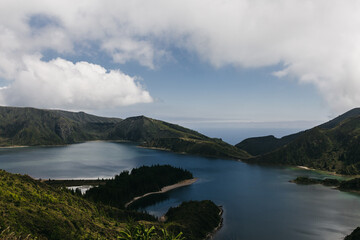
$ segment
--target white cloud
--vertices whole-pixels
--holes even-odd
[[[57,1],[35,0],[23,2],[11,0],[0,1],[0,77],[10,78],[23,68],[18,66],[19,59],[26,55],[31,55],[49,48],[59,52],[76,54],[75,46],[96,42],[101,50],[105,51],[117,62],[137,61],[146,67],[155,68],[158,59],[168,55],[172,47],[182,48],[197,53],[200,58],[218,67],[229,65],[252,68],[282,64],[284,67],[274,74],[279,77],[289,76],[303,82],[315,85],[324,98],[335,111],[343,111],[360,104],[360,72],[359,68],[360,56],[360,2],[356,0],[341,1],[337,0],[210,0],[188,0],[180,1],[158,0],[149,1],[139,0],[126,1],[116,0],[83,0],[73,1],[67,0]],[[28,24],[31,17],[36,15],[47,16],[55,22],[36,31]]]
[[[101,66],[84,62],[73,63],[60,58],[47,62],[41,61],[39,56],[23,56],[24,69],[18,72],[13,83],[10,86],[0,89],[0,98],[3,102],[2,104],[19,106],[23,105],[50,108],[63,108],[75,110],[88,109],[94,109],[118,106],[123,106],[143,102],[152,102],[152,98],[148,92],[142,89],[141,85],[135,81],[135,79],[119,71],[112,70],[108,72]]]

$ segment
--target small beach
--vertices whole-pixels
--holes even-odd
[[[140,199],[150,195],[164,193],[172,190],[178,188],[190,185],[194,183],[199,179],[195,178],[191,178],[193,179],[188,179],[177,183],[172,185],[170,185],[163,187],[160,191],[147,193],[141,196],[136,197],[134,198],[129,202],[125,204],[125,208],[126,208],[134,202]]]

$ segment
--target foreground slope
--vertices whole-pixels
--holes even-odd
[[[0,170],[0,229],[5,229],[10,226],[11,231],[24,234],[29,234],[40,239],[97,239],[100,237],[114,239],[122,229],[127,218],[131,216],[139,219],[143,216],[151,220],[151,217],[143,214],[124,211],[109,207],[96,205],[78,196],[71,194],[68,190],[56,189],[44,183],[25,175],[13,174]]]
[[[278,148],[267,153],[258,156],[251,160],[251,162],[291,165],[300,165],[312,168],[335,172],[342,174],[360,174],[360,109],[356,108],[326,123],[306,131],[299,133],[293,140]]]
[[[151,239],[155,240],[176,239],[172,236],[180,236],[182,231],[185,239],[202,239],[221,223],[220,209],[212,202],[208,201],[185,203],[166,214],[169,216],[165,223],[159,222],[152,216],[145,213],[119,209],[90,201],[81,196],[63,188],[55,188],[45,183],[25,175],[13,174],[0,170],[0,239],[108,239],[117,239],[122,236],[126,237],[118,239]],[[156,166],[152,168],[144,168],[142,172],[147,174],[160,166]],[[135,231],[126,233],[129,228],[129,223]],[[128,194],[133,195],[130,184]],[[151,238],[146,236],[152,231]],[[127,181],[121,184],[127,185]],[[31,237],[27,237],[30,233]]]

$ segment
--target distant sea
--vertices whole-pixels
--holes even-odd
[[[207,128],[197,127],[193,130],[195,130],[207,136],[216,138],[220,138],[224,141],[233,145],[234,145],[249,137],[257,137],[262,136],[273,135],[278,138],[301,131],[306,130],[302,128]]]

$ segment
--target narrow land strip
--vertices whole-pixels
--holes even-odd
[[[138,200],[147,196],[155,194],[164,193],[174,189],[190,185],[194,183],[199,179],[195,178],[191,178],[193,179],[188,179],[177,183],[175,184],[163,187],[160,191],[147,193],[145,194],[134,198],[129,202],[125,204],[125,208],[126,208],[134,202]]]

